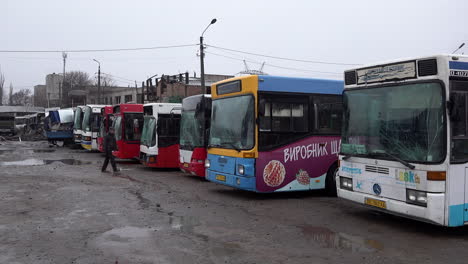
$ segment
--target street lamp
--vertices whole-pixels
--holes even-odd
[[[216,23],[217,19],[215,17],[205,29],[202,33],[200,37],[200,61],[201,75],[201,79],[202,93],[205,94],[206,94],[205,78],[204,73],[204,51],[203,40],[203,36],[205,32],[212,24]]]
[[[100,66],[100,62],[98,60],[94,59],[92,60],[98,63],[98,100],[97,100],[99,105],[100,103],[101,105],[101,89],[100,80],[101,78],[100,73],[101,75]]]

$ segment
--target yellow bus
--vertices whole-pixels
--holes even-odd
[[[208,155],[205,162],[206,178],[210,181],[249,191],[263,192],[296,191],[327,188],[332,195],[336,193],[335,175],[339,150],[342,113],[341,94],[344,86],[342,81],[330,80],[251,75],[229,79],[217,83],[212,86],[212,101],[211,124],[208,143]]]

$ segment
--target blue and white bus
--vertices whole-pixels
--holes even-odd
[[[445,226],[460,226],[468,223],[468,56],[454,55],[439,55],[417,58],[403,59],[371,65],[345,71],[345,90],[343,96],[344,116],[340,157],[340,166],[336,180],[338,196],[382,211]]]

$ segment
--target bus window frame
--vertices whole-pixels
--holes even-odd
[[[317,116],[314,107],[314,99],[321,97],[336,97],[341,104],[342,105],[343,94],[339,94],[303,93],[272,92],[260,92],[258,95],[258,101],[257,106],[259,110],[256,118],[257,122],[258,142],[260,142],[260,137],[264,134],[277,134],[290,135],[294,134],[294,131],[260,131],[260,114],[264,110],[261,111],[260,101],[267,102],[272,102],[272,100],[265,100],[265,98],[274,97],[276,102],[281,101],[292,103],[295,99],[296,102],[302,101],[307,103],[308,125],[307,131],[303,132],[297,132],[296,134],[301,136],[291,137],[289,139],[274,145],[258,146],[258,151],[270,151],[287,145],[304,139],[311,136],[334,136],[341,137],[341,130],[334,133],[329,133],[325,131],[321,131],[315,127],[316,119]],[[271,123],[272,117],[272,104],[271,105],[269,118]],[[297,100],[298,97],[308,97],[302,100]],[[342,108],[341,114],[343,118],[343,106]],[[343,122],[342,117],[340,122]]]
[[[450,153],[449,160],[450,164],[463,164],[468,163],[468,156],[467,154],[465,159],[459,159],[453,160],[452,157],[452,147],[454,140],[468,140],[468,80],[465,78],[449,78],[449,101],[452,105],[453,103],[451,98],[453,93],[454,94],[462,94],[464,95],[465,103],[465,111],[464,115],[465,121],[465,135],[463,136],[453,136],[453,124],[454,122],[452,116],[449,115],[450,125],[450,139],[449,137],[450,145],[450,150],[449,148]],[[464,82],[467,88],[467,90],[454,90],[452,87],[452,81],[459,81]]]
[[[395,86],[408,85],[423,83],[436,83],[440,84],[442,92],[442,101],[444,104],[442,108],[445,124],[445,128],[443,131],[443,135],[444,139],[442,149],[444,149],[444,154],[443,158],[439,161],[431,162],[419,162],[411,161],[411,163],[425,165],[437,165],[444,164],[449,156],[451,150],[447,148],[450,143],[451,139],[448,134],[448,129],[449,125],[448,122],[450,122],[447,109],[447,89],[445,84],[443,80],[439,79],[423,79],[425,80],[407,81],[401,81],[389,83],[377,83],[370,85],[366,85],[362,87],[357,87],[345,89],[343,91],[343,100],[345,91],[363,90],[370,89],[375,89],[391,87]],[[339,155],[350,157],[358,157],[370,159],[374,159],[366,155],[341,153],[341,147]],[[379,156],[378,160],[383,160],[394,161],[394,159]],[[345,128],[342,126],[342,130]],[[344,121],[344,114],[343,119]]]
[[[254,127],[253,132],[253,141],[252,148],[247,149],[243,149],[241,148],[238,150],[243,151],[251,151],[256,149],[258,141],[257,139],[258,131],[258,121],[257,123],[258,117],[258,101],[259,103],[258,96],[258,91],[256,94],[251,92],[246,93],[242,93],[242,89],[240,94],[236,93],[235,95],[227,96],[219,96],[216,98],[212,98],[211,113],[212,113],[211,118],[213,115],[214,106],[213,108],[213,102],[217,100],[229,98],[233,98],[243,96],[251,96],[253,99],[254,108],[252,122]],[[232,148],[225,148],[216,146],[216,147],[212,146],[209,142],[211,135],[213,121],[214,120],[210,119],[210,131],[206,141],[207,148],[216,148],[230,150],[236,150]]]

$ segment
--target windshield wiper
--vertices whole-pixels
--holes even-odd
[[[415,169],[415,166],[412,164],[394,155],[384,151],[380,152],[374,152],[370,154],[384,154],[393,159],[399,162],[407,167],[411,169]]]
[[[347,160],[353,156],[349,155],[344,155],[342,158],[342,160]]]

